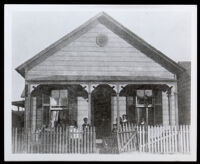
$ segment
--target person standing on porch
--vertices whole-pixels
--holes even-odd
[[[128,115],[124,114],[122,116],[122,124],[125,125],[128,121],[127,116]]]
[[[144,126],[146,123],[145,124],[145,119],[143,117],[140,123],[140,125]]]
[[[88,118],[85,117],[83,120],[85,122],[82,124],[83,130],[89,128],[90,125],[88,123]]]

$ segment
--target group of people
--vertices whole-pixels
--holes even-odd
[[[119,119],[119,125],[122,126],[127,124],[128,122],[128,118],[126,114],[123,114],[122,117],[119,117],[120,121]],[[113,128],[112,130],[113,134],[115,132],[117,132],[117,130],[118,118],[116,118],[116,124],[113,124]]]
[[[129,117],[125,114],[123,114],[122,117],[119,117],[120,121],[119,119],[119,124],[121,127],[126,126],[129,121],[128,118]],[[112,132],[117,132],[117,130],[118,118],[116,118],[116,124],[113,124],[113,127]],[[145,125],[146,123],[145,124],[145,120],[146,119],[142,118],[139,124],[141,125]]]

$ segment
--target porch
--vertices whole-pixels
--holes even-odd
[[[125,114],[126,118],[126,121],[134,124],[135,125],[178,125],[177,114],[178,113],[175,83],[171,82],[152,82],[144,83],[146,82],[132,83],[110,83],[106,82],[92,83],[84,83],[82,82],[73,84],[65,83],[49,83],[39,82],[41,83],[25,85],[27,86],[26,107],[25,128],[34,131],[44,128],[53,128],[59,125],[66,126],[73,126],[77,128],[81,128],[84,122],[83,119],[88,118],[88,125],[96,127],[96,137],[99,138],[105,137],[110,135],[114,126],[118,129],[123,120],[121,119]]]
[[[160,153],[166,153],[178,151],[188,152],[189,148],[182,151],[179,147],[182,142],[186,143],[186,148],[189,144],[189,127],[179,126],[178,121],[177,90],[176,81],[167,79],[144,79],[140,79],[133,77],[123,78],[116,77],[99,81],[93,77],[86,82],[85,77],[79,77],[75,79],[63,79],[59,77],[49,79],[36,79],[31,81],[27,81],[25,89],[25,106],[26,110],[25,115],[25,128],[21,131],[13,130],[13,151],[18,153],[18,142],[24,143],[21,150],[26,152],[33,153],[41,152],[46,153],[93,153],[100,152],[117,153],[130,151],[149,152],[153,152],[158,149]],[[173,151],[166,149],[172,146],[174,149]],[[108,146],[113,150],[107,150]],[[84,123],[84,118],[88,119]]]

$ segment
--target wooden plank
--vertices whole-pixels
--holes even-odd
[[[184,154],[186,151],[186,146],[185,142],[186,144],[185,135],[185,125],[182,125],[182,129],[183,139],[183,150]]]
[[[81,153],[84,153],[84,129],[82,129],[82,134],[81,147]]]
[[[139,152],[142,152],[142,141],[141,143],[142,139],[141,130],[141,126],[138,126],[139,134]]]
[[[107,71],[99,70],[100,69],[96,70],[90,69],[90,71],[85,70],[81,69],[79,71],[75,70],[71,70],[71,71],[67,69],[65,70],[56,70],[56,69],[52,71],[32,71],[27,74],[27,79],[29,79],[39,77],[53,76],[58,75],[76,75],[93,76],[152,76],[159,77],[168,78],[172,78],[172,76],[168,75],[168,73],[164,71],[159,71],[161,72],[156,71],[152,71],[146,70],[145,72],[144,68],[142,71],[132,70],[131,71],[121,70],[117,69],[120,71],[108,70]],[[155,75],[156,72],[156,76]]]
[[[160,140],[160,152],[163,153],[163,139],[162,126],[159,126],[159,130]]]
[[[132,149],[133,138],[129,143],[128,148],[130,152]],[[131,127],[130,122],[127,122],[127,130],[130,131],[131,131]],[[128,136],[128,140],[131,136],[131,133],[129,131]]]
[[[178,137],[177,126],[174,127],[175,131],[175,151],[177,154],[178,150],[178,146],[177,144],[178,140],[177,142]]]
[[[69,136],[68,132],[68,129],[69,128],[65,127],[65,143],[66,141],[65,148],[65,153],[68,153],[68,137],[69,139],[68,134]]]
[[[159,126],[156,126],[157,140],[157,152],[160,153],[160,139],[161,141],[159,130]]]
[[[174,154],[175,150],[175,143],[174,138],[175,134],[174,127],[176,126],[172,126],[171,128],[172,134],[172,151]]]
[[[172,130],[171,129],[172,125],[170,125],[169,128],[169,152],[172,153]]]
[[[65,153],[65,129],[66,128],[62,127],[62,153]]]
[[[190,131],[191,133],[190,129],[190,125],[188,125],[188,146],[189,144],[188,149],[189,153],[190,151]]]
[[[87,136],[86,140],[87,146],[86,151],[87,149],[87,153],[89,153],[89,127],[87,130]]]
[[[15,128],[15,147],[14,145],[15,148],[14,153],[17,153],[17,149],[18,145],[17,141],[18,135],[17,136],[18,132],[18,130],[19,129]]]
[[[62,130],[62,126],[60,126],[59,129],[59,152],[61,155],[62,151],[62,135],[63,137]]]
[[[157,126],[154,126],[154,143],[155,149],[155,153],[159,152],[158,151],[157,148],[158,150],[157,143]]]
[[[80,128],[78,128],[78,151],[76,152],[80,153],[80,146],[81,136],[80,138],[81,134],[80,136],[81,132],[80,134]]]
[[[92,130],[92,144],[93,142],[92,147],[92,153],[96,153],[96,139],[95,135],[96,131],[95,133],[95,127],[93,125]],[[115,137],[116,137],[116,136],[115,135]],[[116,140],[115,139],[115,141],[116,141]]]
[[[71,153],[75,153],[75,138],[74,137],[75,131],[74,127],[72,130],[72,140],[71,138],[72,142],[72,149]]]
[[[181,124],[180,127],[180,152],[183,153],[183,128]]]
[[[74,148],[74,153],[77,153],[77,136],[76,138],[77,134],[77,129],[74,129],[74,138],[75,136],[74,141],[75,141],[74,144],[75,150]]]
[[[145,130],[143,125],[142,128],[142,152],[145,152]]]
[[[69,53],[64,53],[66,54],[53,56],[51,58],[46,60],[45,63],[48,62],[53,61],[57,61],[59,62],[61,60],[68,62],[69,61],[100,61],[104,61],[108,62],[117,61],[134,62],[144,62],[153,64],[154,63],[151,59],[147,58],[142,57],[144,56],[139,56],[133,53],[131,57],[130,54],[122,56],[116,55],[111,56],[110,54],[105,55],[104,52],[101,56],[100,54],[94,55],[93,53],[93,56],[89,55],[90,56],[82,55],[77,56],[71,55],[65,55]],[[36,69],[41,68],[39,64]],[[165,69],[161,67],[160,67],[163,71]],[[155,66],[159,67],[156,63]]]
[[[103,60],[98,61],[98,58],[97,60],[91,61],[90,60],[86,61],[79,60],[79,61],[68,60],[68,62],[64,60],[58,60],[58,63],[55,64],[55,60],[49,60],[44,63],[41,64],[29,71],[36,71],[44,69],[47,70],[43,67],[50,67],[53,63],[57,68],[64,66],[69,67],[73,67],[71,66],[78,67],[80,64],[80,67],[87,67],[85,66],[92,67],[112,67],[117,67],[117,65],[122,68],[125,67],[125,68],[130,67],[134,69],[140,69],[138,68],[143,67],[150,68],[151,66],[151,70],[155,70],[156,71],[159,67],[162,71],[166,70],[164,69],[158,65],[151,62],[146,61],[142,60],[140,61],[136,61],[128,62],[131,60],[127,61],[117,60],[111,62],[107,62],[107,61]],[[94,55],[93,52],[92,55]],[[109,53],[108,55],[110,55]],[[112,66],[111,64],[112,62]],[[132,62],[132,66],[131,64]],[[170,74],[169,72],[168,74]],[[102,62],[104,63],[101,63]]]
[[[15,151],[15,128],[12,128],[12,153],[16,152]]]
[[[170,152],[169,151],[169,132],[168,127],[167,125],[165,130],[166,132],[166,153]]]

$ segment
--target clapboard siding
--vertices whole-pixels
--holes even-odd
[[[162,73],[161,71],[161,73],[151,72],[150,71],[146,72],[142,71],[143,72],[121,72],[119,71],[117,72],[112,71],[114,72],[107,72],[109,71],[104,72],[90,71],[91,72],[85,71],[81,71],[81,73],[80,73],[76,71],[46,71],[46,73],[37,72],[33,74],[28,74],[30,75],[26,78],[30,79],[31,76],[31,78],[44,77],[54,75],[75,75],[88,76],[86,75],[91,76],[95,75],[98,76],[121,76],[119,75],[124,76],[122,75],[127,76],[141,76],[141,74],[146,74],[146,76],[155,76],[155,77],[159,75],[159,77],[161,76],[167,78],[169,78],[166,73]],[[115,70],[117,71],[119,69]]]
[[[68,45],[46,59],[45,60],[29,70],[26,75],[26,79],[49,76],[54,75],[85,75],[124,76],[152,76],[168,78],[174,78],[174,75],[167,70],[159,64],[154,61],[135,48],[124,40],[101,24],[99,24],[93,28]],[[108,44],[104,47],[99,47],[96,43],[96,36],[101,33],[108,35]]]
[[[178,78],[178,98],[179,116],[179,123],[182,124],[191,124],[191,72],[190,63],[187,64],[189,64],[189,68],[185,67],[187,70],[187,71],[182,73]]]
[[[42,107],[38,108],[36,110],[36,129],[38,129],[42,127],[42,125],[43,121],[42,123],[43,117],[43,112]]]
[[[69,63],[65,63],[67,62],[64,60],[59,60],[59,65],[56,65],[55,61],[50,61],[46,62],[43,66],[49,67],[50,69],[50,66],[54,66],[56,70],[58,68],[56,67],[62,66],[66,66],[66,67],[70,66],[74,66],[78,67],[77,66],[82,68],[83,67],[92,67],[96,66],[101,67],[109,67],[113,66],[118,67],[118,69],[122,67],[122,68],[125,67],[129,66],[133,67],[133,69],[136,67],[142,69],[144,67],[146,68],[151,67],[158,67],[151,63],[139,61],[136,62],[138,63],[134,63],[134,66],[132,62],[113,61],[112,64],[113,65],[108,65],[111,64],[106,62],[100,61],[71,61],[70,59]],[[38,71],[42,71],[38,69],[34,69],[36,70],[29,71],[29,73],[31,72]],[[123,65],[120,67],[118,66]],[[126,65],[123,64],[126,63]]]

